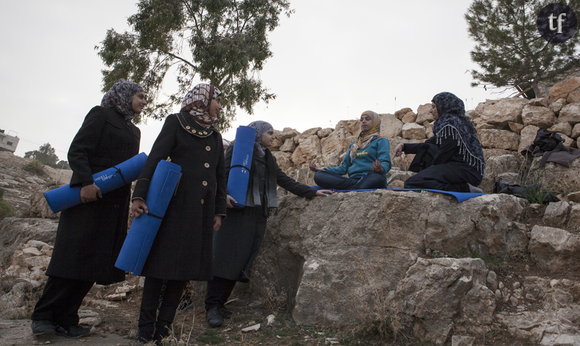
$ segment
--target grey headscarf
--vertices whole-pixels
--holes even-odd
[[[251,122],[248,126],[254,128],[256,131],[255,143],[254,145],[257,150],[258,150],[259,154],[261,157],[265,155],[265,151],[266,147],[262,145],[262,138],[263,134],[273,129],[272,125],[270,123],[263,121],[253,121],[255,122]]]
[[[120,113],[124,115],[126,120],[131,120],[135,115],[132,106],[133,95],[144,91],[143,89],[139,84],[121,79],[115,83],[103,97],[101,103],[101,107],[114,108]]]

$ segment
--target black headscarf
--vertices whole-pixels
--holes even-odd
[[[131,120],[135,115],[132,106],[133,95],[144,91],[142,87],[139,84],[121,79],[117,83],[116,82],[103,97],[101,103],[101,107],[114,108],[120,113],[124,115],[126,120]]]

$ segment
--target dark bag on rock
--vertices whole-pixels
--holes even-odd
[[[519,197],[526,198],[526,192],[524,188],[517,184],[511,184],[501,179],[494,183],[493,188],[493,193],[501,193],[514,195]],[[554,195],[547,192],[544,198],[544,202],[557,202],[561,200]],[[531,190],[535,189],[537,190],[541,189],[541,184],[536,184],[532,185],[525,185],[525,189]]]
[[[560,144],[560,148],[563,144],[564,140],[559,134],[545,129],[539,129],[537,132],[536,137],[533,142],[532,146],[536,147],[543,152],[554,151]]]

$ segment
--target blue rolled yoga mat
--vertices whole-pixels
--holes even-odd
[[[246,126],[238,126],[236,133],[235,142],[231,162],[227,188],[228,190],[228,194],[238,202],[233,204],[234,208],[241,208],[245,207],[245,204],[254,148],[256,132],[254,128]]]
[[[112,191],[132,182],[137,179],[147,159],[146,153],[141,153],[115,166],[95,174],[93,176],[94,183],[100,188],[102,194]],[[81,187],[70,187],[70,185],[66,185],[46,192],[45,191],[44,195],[52,212],[56,214],[61,211],[83,203],[80,196]]]
[[[180,179],[181,175],[181,166],[164,160],[159,162],[151,180],[147,195],[146,204],[148,208],[148,214],[144,214],[134,219],[116,262],[115,266],[120,269],[131,272],[135,275],[140,275],[154,240],[166,211]]]

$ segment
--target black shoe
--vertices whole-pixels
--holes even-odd
[[[74,325],[70,326],[58,326],[56,329],[56,335],[63,336],[69,338],[79,338],[86,335],[90,333],[90,328],[81,326],[79,325]]]
[[[206,319],[210,327],[214,328],[220,326],[224,323],[224,319],[221,315],[217,306],[210,308],[206,313]]]
[[[34,336],[42,335],[46,333],[54,333],[57,327],[54,322],[53,322],[49,320],[33,320],[31,326],[32,332]]]
[[[233,312],[224,307],[219,307],[218,310],[221,316],[225,319],[229,319],[233,314]]]

